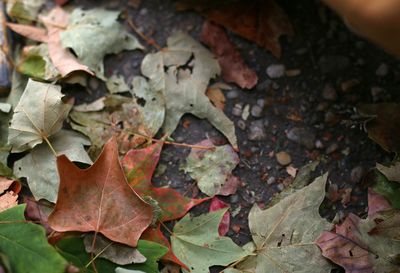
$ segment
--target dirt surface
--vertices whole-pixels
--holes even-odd
[[[400,66],[395,59],[351,32],[340,19],[317,1],[306,0],[294,1],[279,1],[291,19],[295,29],[296,36],[289,41],[283,39],[283,54],[280,60],[273,57],[268,51],[231,33],[228,35],[239,49],[248,64],[255,69],[259,77],[259,84],[253,90],[242,90],[232,84],[232,90],[224,91],[227,99],[225,114],[234,121],[240,149],[241,163],[234,172],[245,183],[236,194],[221,199],[231,204],[232,211],[240,211],[232,220],[231,226],[240,227],[240,231],[231,229],[228,234],[241,246],[251,239],[247,224],[247,215],[253,204],[266,205],[272,196],[292,181],[286,169],[277,162],[275,154],[284,151],[292,157],[291,167],[298,168],[315,159],[322,160],[314,176],[330,172],[330,184],[337,185],[338,189],[351,189],[351,197],[346,207],[340,199],[335,202],[326,199],[321,209],[322,215],[332,219],[338,212],[340,217],[351,211],[364,216],[366,209],[366,187],[362,182],[364,174],[378,162],[391,161],[391,156],[368,138],[355,111],[357,103],[366,103],[399,101],[400,95],[397,88],[400,78]],[[79,5],[86,7],[102,6],[111,9],[121,10],[135,22],[139,29],[156,40],[163,47],[168,36],[176,30],[188,31],[191,35],[198,39],[204,18],[193,12],[176,12],[172,1],[143,0],[141,6],[136,9],[128,5],[128,1],[74,1]],[[167,166],[166,171],[153,180],[156,185],[167,185],[189,196],[201,197],[193,180],[178,169],[190,150],[171,146],[164,149],[160,165]],[[212,138],[220,143],[226,142],[221,134],[206,121],[185,115],[172,137],[177,141],[192,144],[207,138]],[[116,72],[124,74],[128,83],[134,75],[140,74],[140,63],[146,53],[156,50],[146,44],[146,51],[126,52],[106,59],[106,73],[110,75]],[[296,69],[301,70],[299,76],[285,76],[271,80],[266,73],[268,66],[283,64],[288,70]],[[92,79],[89,83],[92,94],[82,93],[78,102],[90,102],[106,92],[104,84]],[[240,108],[246,108],[247,104],[250,110],[247,120],[243,120]],[[208,203],[195,209],[195,213],[208,209]],[[190,126],[183,127],[182,122]]]

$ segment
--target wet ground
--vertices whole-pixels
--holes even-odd
[[[355,111],[355,106],[360,103],[391,102],[400,100],[398,89],[400,77],[400,67],[396,59],[352,33],[339,18],[316,1],[307,0],[295,1],[279,1],[292,21],[296,35],[290,41],[282,39],[283,53],[280,60],[273,57],[268,51],[231,33],[228,35],[239,49],[248,64],[255,69],[259,77],[259,84],[253,90],[242,90],[235,86],[229,91],[224,91],[227,99],[225,114],[235,122],[240,151],[241,163],[234,172],[245,183],[236,194],[221,199],[231,204],[232,210],[239,213],[233,217],[228,235],[241,245],[251,240],[247,224],[248,211],[254,203],[266,205],[271,197],[292,181],[285,167],[278,163],[275,154],[281,151],[289,154],[292,160],[291,166],[298,168],[318,158],[321,162],[314,175],[317,176],[325,172],[330,172],[330,189],[348,192],[346,197],[333,202],[327,199],[321,209],[322,215],[332,219],[336,213],[342,215],[350,211],[363,215],[366,209],[366,189],[362,181],[365,173],[377,163],[389,161],[393,158],[368,138]],[[139,8],[132,7],[128,1],[87,1],[74,1],[85,7],[101,6],[123,11],[134,21],[141,31],[155,39],[160,46],[165,46],[166,38],[176,30],[185,30],[198,39],[204,18],[194,12],[176,12],[172,1],[158,0],[143,0]],[[192,179],[178,169],[190,150],[169,146],[163,152],[161,164],[167,166],[166,172],[154,179],[156,185],[168,185],[190,196],[200,196]],[[172,136],[176,141],[193,144],[206,138],[213,138],[223,143],[223,136],[206,121],[187,115],[181,120],[181,124]],[[106,62],[106,71],[110,75],[117,71],[125,75],[128,83],[134,75],[140,74],[140,63],[145,54],[156,50],[147,44],[145,52],[127,52],[108,58]],[[82,92],[80,102],[89,102],[105,93],[104,85],[92,79],[89,85],[92,90],[91,95]],[[266,71],[278,72],[279,65],[283,65],[297,76],[284,76],[274,79],[269,78]],[[243,114],[245,107],[250,110],[247,120]],[[203,204],[197,211],[205,210],[209,204]],[[182,126],[182,122],[189,126]]]

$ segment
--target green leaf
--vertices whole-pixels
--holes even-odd
[[[69,20],[69,24],[66,30],[61,33],[61,37],[62,45],[67,48],[71,48],[76,54],[81,62],[89,67],[99,77],[104,79],[104,70],[103,59],[106,54],[118,53],[124,50],[142,49],[142,47],[136,38],[125,30],[117,20],[120,12],[109,11],[99,8],[88,10],[83,10],[77,7],[71,14]]]
[[[400,162],[395,162],[394,164],[388,167],[380,164],[377,164],[376,168],[383,174],[385,175],[388,180],[398,182],[400,183]]]
[[[137,248],[147,259],[145,263],[141,264],[133,264],[125,266],[120,266],[102,258],[97,258],[94,262],[99,273],[108,273],[113,272],[118,267],[133,270],[139,270],[148,273],[158,273],[158,260],[167,252],[167,248],[156,243],[143,240],[139,240],[138,243]],[[82,238],[74,237],[66,238],[59,241],[56,246],[62,256],[63,256],[81,270],[81,273],[92,273],[94,272],[91,266],[85,267],[91,259],[90,255],[85,250]]]
[[[29,222],[25,222],[24,213],[25,205],[19,205],[0,213],[0,252],[7,256],[13,273],[24,273],[28,272],[33,273],[43,273],[47,272],[58,273],[62,273],[65,271],[67,263],[55,250],[53,247],[48,244],[43,227]]]
[[[18,22],[23,23],[28,23],[37,19],[37,16],[41,7],[46,1],[44,0],[6,0],[7,6],[6,5],[7,14],[12,18],[16,19]]]
[[[229,179],[238,179],[232,176],[232,172],[239,162],[239,158],[237,154],[230,145],[224,145],[222,146],[216,146],[214,150],[205,151],[205,150],[192,149],[192,150],[186,159],[186,164],[180,167],[193,178],[197,181],[197,185],[201,191],[209,196],[213,196],[217,194],[222,194],[221,191],[225,185],[229,186]],[[196,144],[201,146],[214,147],[214,146],[210,140],[206,140]],[[234,185],[235,189],[238,187]]]
[[[271,273],[294,272],[300,273],[319,272],[330,272],[333,267],[326,259],[321,256],[321,252],[318,247],[314,242],[317,237],[325,230],[329,230],[333,227],[328,221],[320,217],[319,212],[319,207],[323,200],[325,195],[325,187],[327,174],[318,178],[311,184],[299,190],[283,199],[273,206],[265,210],[261,210],[257,205],[254,205],[249,214],[249,224],[251,233],[257,250],[255,252],[256,258],[250,257],[253,270],[258,273]],[[249,261],[245,261],[244,265],[239,265],[237,269],[241,269],[245,266],[248,267]]]
[[[41,143],[49,137],[57,132],[61,129],[64,120],[72,107],[72,103],[65,103],[62,101],[61,86],[49,84],[29,80],[24,92],[14,112],[9,130],[9,142],[12,146],[12,152],[22,152],[32,148]]]
[[[385,175],[384,175],[379,172],[375,172],[376,176],[375,181],[375,185],[373,186],[373,190],[377,193],[385,197],[390,203],[393,207],[393,208],[400,209],[400,184],[396,182],[389,181]]]
[[[9,155],[11,148],[7,143],[8,134],[9,128],[8,130],[9,123],[10,117],[11,119],[11,114],[9,113],[0,112],[0,176],[4,176],[8,177],[12,175],[12,171],[7,165],[7,159]]]
[[[215,212],[205,214],[192,218],[188,215],[181,219],[175,226],[171,237],[172,249],[177,258],[189,267],[191,273],[200,273],[209,272],[209,266],[220,265],[226,266],[245,257],[250,254],[237,245],[228,237],[219,236],[218,231],[218,227],[224,214],[228,209],[223,209]]]
[[[43,143],[33,148],[31,152],[21,159],[15,162],[14,167],[14,174],[18,177],[26,177],[31,191],[36,200],[42,199],[42,198],[54,203],[56,202],[59,185],[59,177],[56,162],[56,158],[50,149],[47,143]],[[90,142],[83,136],[73,131],[62,130],[48,139],[58,154],[64,154],[72,161],[91,164],[92,162],[85,150],[83,146],[86,145],[90,145]]]
[[[210,52],[199,43],[189,36],[182,33],[177,33],[168,38],[167,42],[168,48],[156,53],[146,55],[142,63],[141,70],[144,76],[150,79],[150,85],[155,89],[162,92],[164,96],[166,104],[166,114],[163,129],[166,134],[171,134],[177,126],[181,117],[186,113],[190,113],[200,118],[206,118],[214,126],[225,135],[234,148],[237,149],[237,141],[233,122],[223,113],[223,111],[214,107],[205,93],[210,80],[220,74],[220,67],[217,61]]]

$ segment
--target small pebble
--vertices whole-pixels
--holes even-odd
[[[355,166],[351,171],[350,175],[350,179],[352,183],[358,183],[362,178],[364,174],[364,168],[361,166]]]
[[[387,64],[383,63],[378,67],[378,68],[375,73],[376,75],[380,77],[384,77],[388,75],[389,71],[389,68]]]
[[[257,121],[252,121],[248,129],[248,139],[253,141],[264,140],[266,139],[266,135],[264,127],[263,120],[255,120]]]
[[[289,165],[292,161],[291,155],[286,152],[282,151],[283,152],[280,152],[276,154],[276,158],[279,164],[283,166]]]
[[[295,128],[290,129],[287,133],[287,138],[292,141],[302,145],[306,147],[308,149],[313,149],[314,147],[315,138],[315,134],[312,132],[304,128],[295,127]]]
[[[339,146],[337,143],[334,143],[330,144],[326,150],[326,154],[330,154],[338,150]]]
[[[323,149],[324,147],[324,145],[321,140],[316,140],[315,143],[315,147],[318,149]]]
[[[285,73],[286,76],[289,77],[295,77],[300,75],[301,74],[301,70],[299,69],[289,69],[291,70],[286,70]]]
[[[269,177],[267,180],[267,184],[270,185],[276,182],[276,178],[272,176],[273,177]]]
[[[252,116],[257,118],[262,116],[263,108],[258,105],[254,105],[253,107],[252,105],[251,114]]]
[[[245,120],[244,122],[241,118],[239,121],[238,119],[237,125],[241,130],[245,130],[246,129],[246,125]]]
[[[94,77],[90,77],[89,81],[89,85],[90,89],[94,91],[98,89],[99,87],[99,81]]]
[[[239,200],[239,196],[236,194],[234,194],[230,196],[230,203],[237,203]]]
[[[257,101],[257,105],[261,107],[264,107],[265,105],[265,99],[258,99]]]
[[[266,72],[269,77],[273,79],[280,78],[284,76],[285,72],[285,66],[281,64],[275,64],[268,66]]]
[[[258,84],[257,85],[256,87],[257,91],[267,91],[270,87],[272,85],[272,81],[269,79],[266,80]]]
[[[226,98],[229,99],[234,99],[238,97],[239,97],[239,91],[237,90],[232,90],[228,92],[227,91]]]
[[[235,104],[232,110],[232,114],[235,116],[241,116],[243,111],[243,107],[242,104]]]
[[[284,185],[282,184],[278,184],[277,187],[278,191],[282,191],[284,189]]]
[[[244,121],[245,119],[245,122],[248,118],[250,114],[250,106],[248,103],[244,108],[241,116]]]
[[[334,87],[330,84],[326,84],[323,89],[322,93],[322,97],[326,100],[335,101],[337,98],[337,93]]]

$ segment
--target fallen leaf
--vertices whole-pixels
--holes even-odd
[[[33,273],[42,273],[46,272],[59,273],[65,272],[67,263],[60,254],[58,254],[54,248],[48,244],[43,227],[26,221],[24,217],[24,213],[25,205],[19,205],[0,213],[0,237],[2,238],[0,241],[0,251],[8,260],[11,269],[13,273],[24,273],[28,272]]]
[[[7,0],[6,5],[6,10],[9,17],[15,19],[19,22],[22,22],[26,23],[31,22],[36,20],[40,9],[46,2],[45,0]]]
[[[223,237],[218,234],[218,227],[227,209],[222,209],[217,211],[191,218],[188,214],[175,225],[171,236],[172,248],[175,255],[190,268],[190,273],[200,273],[209,272],[209,266],[220,265],[225,266],[245,257],[250,254],[237,245],[228,237]]]
[[[218,228],[219,235],[222,236],[227,235],[225,234],[229,231],[230,223],[230,215],[229,211],[226,211],[222,218],[221,222]],[[211,212],[219,210],[224,208],[228,208],[230,207],[229,204],[226,203],[220,200],[216,197],[213,197],[210,205],[209,212]]]
[[[11,113],[8,113],[0,112],[0,176],[5,176],[9,177],[12,176],[12,171],[7,165],[7,160],[10,153],[11,147],[8,143],[9,127],[9,122],[11,118]]]
[[[381,146],[385,150],[389,152],[393,152],[400,153],[400,105],[395,103],[380,103],[378,104],[365,104],[357,106],[358,112],[363,116],[371,118],[365,123],[365,128],[368,133],[369,138],[370,138]]]
[[[93,271],[91,266],[87,267],[86,266],[91,260],[91,256],[86,252],[82,238],[74,237],[64,238],[57,242],[56,246],[62,256],[63,256],[70,262],[81,270],[80,272],[91,273],[97,273]],[[122,266],[122,268],[132,270],[140,270],[149,273],[158,273],[158,260],[166,253],[167,249],[161,245],[143,240],[138,240],[137,250],[146,257],[146,262],[141,264],[133,264]],[[97,258],[95,261],[95,265],[98,273],[110,273],[115,271],[118,265],[102,258]]]
[[[100,111],[105,108],[105,103],[106,97],[102,97],[96,100],[91,103],[85,103],[75,106],[74,106],[73,110],[80,112],[93,112]]]
[[[399,211],[392,211],[384,217],[379,212],[373,215],[369,215],[367,219],[361,219],[357,216],[353,214],[349,214],[343,223],[334,227],[333,231],[325,231],[319,237],[316,242],[321,249],[323,255],[335,263],[343,267],[347,273],[379,273],[398,272],[400,267],[396,259],[400,252],[400,241],[390,237],[400,233],[399,218]],[[393,224],[397,222],[397,226]]]
[[[123,244],[116,243],[112,241],[101,235],[97,235],[95,239],[95,234],[88,234],[84,236],[83,243],[84,243],[86,252],[95,254],[96,257],[104,258],[116,264],[121,265],[125,265],[133,263],[142,263],[146,262],[146,257],[141,254],[137,249]],[[94,246],[93,243],[94,239],[95,241]]]
[[[156,90],[161,91],[164,96],[166,106],[165,119],[163,127],[164,133],[171,134],[176,128],[182,116],[186,113],[190,113],[200,118],[207,118],[209,122],[225,135],[234,148],[238,150],[234,124],[221,110],[214,107],[208,98],[205,94],[209,81],[220,73],[220,68],[217,61],[212,54],[191,37],[182,33],[176,33],[168,38],[167,43],[168,47],[157,53],[153,53],[146,55],[142,62],[141,69],[143,75],[150,79],[150,86]]]
[[[373,208],[369,208],[370,210],[375,211],[377,207],[387,207],[387,201],[389,201],[392,207],[397,208],[395,209],[400,209],[400,198],[399,200],[400,192],[400,185],[398,182],[394,182],[387,179],[384,175],[379,172],[375,172],[375,179],[372,193],[375,192],[378,194],[372,195],[368,195],[374,198],[374,202],[371,204],[381,204],[377,206]]]
[[[219,195],[226,195],[235,194],[237,187],[241,184],[240,180],[232,174],[232,170],[236,167],[239,162],[239,158],[237,154],[230,145],[225,145],[221,146],[216,146],[214,151],[193,149],[186,159],[186,163],[180,168],[183,170],[196,180],[199,188],[202,192],[210,196]],[[208,147],[214,147],[213,143],[209,140],[204,140],[196,144],[197,145]]]
[[[18,194],[21,189],[21,186],[19,182],[5,177],[0,176],[0,212],[4,211],[10,208],[14,207],[18,205]]]
[[[225,97],[223,93],[220,89],[216,88],[209,87],[206,92],[206,96],[208,97],[215,107],[221,110],[224,110],[226,101]]]
[[[111,94],[128,92],[132,89],[126,84],[126,83],[123,76],[121,75],[117,75],[113,74],[110,78],[107,78],[106,82],[106,86],[108,90]]]
[[[252,89],[257,84],[258,80],[257,73],[247,65],[240,53],[235,46],[229,39],[223,28],[211,22],[207,21],[203,25],[201,35],[201,41],[210,47],[212,51],[216,56],[221,67],[222,76],[225,81],[235,83],[242,88]]]
[[[24,196],[23,201],[24,204],[26,204],[25,215],[28,220],[32,220],[38,222],[36,223],[40,223],[41,226],[43,226],[46,232],[46,235],[48,235],[53,231],[48,224],[48,216],[53,208],[52,204],[41,201],[35,201],[33,198]]]
[[[14,174],[18,177],[26,177],[31,191],[36,200],[45,199],[51,202],[55,203],[57,199],[57,194],[59,187],[59,175],[57,169],[56,158],[49,147],[47,143],[43,143],[34,147],[31,152],[24,157],[15,162],[14,167]],[[73,131],[62,130],[49,138],[49,141],[56,152],[67,156],[71,161],[92,164],[92,162],[85,150],[84,145],[90,145],[90,142],[80,134]]]
[[[14,111],[9,130],[9,142],[12,146],[12,152],[22,152],[32,148],[46,140],[61,129],[64,120],[72,107],[72,99],[66,103],[63,102],[63,97],[60,86],[51,84],[43,83],[29,80],[24,92],[21,97],[19,102]]]
[[[316,272],[325,272],[329,273],[333,267],[328,261],[321,256],[321,253],[314,241],[323,231],[332,227],[328,221],[320,217],[319,212],[319,208],[325,196],[325,186],[327,178],[326,174],[318,178],[311,184],[301,189],[292,190],[290,195],[287,195],[277,203],[265,210],[261,210],[257,205],[254,205],[249,214],[249,225],[253,240],[256,246],[255,256],[251,256],[243,264],[238,264],[238,269],[243,269],[250,266],[249,272],[266,273],[297,272],[301,273]]]
[[[119,16],[120,12],[106,10],[99,8],[88,10],[84,10],[77,8],[70,14],[68,24],[65,30],[60,33],[63,48],[71,48],[76,54],[81,62],[94,71],[97,77],[104,79],[104,70],[103,59],[105,55],[118,53],[124,50],[142,49],[143,48],[136,38],[125,30],[117,20]],[[96,46],[93,48],[93,36],[96,40]]]
[[[103,151],[95,163],[89,169],[80,169],[75,165],[64,155],[57,157],[57,164],[60,180],[57,202],[53,211],[49,217],[49,225],[58,232],[75,231],[87,232],[92,231],[102,234],[113,241],[135,247],[140,236],[145,229],[149,226],[152,221],[152,210],[151,206],[144,202],[129,186],[127,182],[118,158],[118,146],[115,138],[111,138],[105,145]]]
[[[15,32],[32,40],[40,42],[47,43],[49,38],[48,37],[46,30],[44,29],[29,25],[18,24],[12,23],[7,23],[8,27]]]
[[[381,195],[369,188],[368,191],[368,216],[372,216],[376,214],[377,212],[387,210],[391,208],[391,206],[387,200]]]
[[[196,5],[191,4],[187,5],[181,2],[178,8],[181,9],[193,8],[198,11],[210,20],[223,26],[229,29],[233,32],[247,39],[255,42],[260,46],[270,50],[273,55],[279,58],[281,55],[281,47],[279,42],[279,38],[284,35],[293,36],[293,27],[283,9],[273,0],[267,0],[265,1],[232,1],[225,5],[214,3],[214,8],[210,8],[201,1],[196,1]]]
[[[388,167],[381,164],[377,163],[376,167],[385,177],[391,181],[399,182],[400,184],[400,162],[395,162],[394,164]]]

